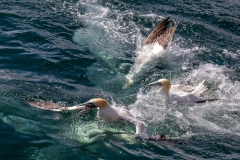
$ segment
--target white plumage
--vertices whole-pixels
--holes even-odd
[[[135,118],[134,117],[128,110],[112,106],[105,100],[101,98],[95,98],[85,103],[81,104],[71,107],[66,107],[55,103],[42,101],[43,100],[38,101],[32,100],[27,101],[30,105],[41,109],[55,111],[77,110],[81,110],[80,113],[85,113],[91,110],[91,109],[98,108],[98,117],[108,122],[115,122],[120,120],[124,120],[133,124],[136,126],[136,135],[141,137],[144,138],[150,138],[147,132],[148,128],[146,124],[143,122]]]
[[[149,84],[146,86],[159,86],[161,87],[159,91],[160,94],[164,96],[167,100],[171,101],[175,101],[181,103],[199,103],[217,100],[215,99],[205,99],[198,96],[207,90],[207,88],[204,84],[205,80],[200,83],[195,87],[194,87],[187,85],[183,85],[179,84],[175,85],[171,85],[170,81],[166,79],[161,79],[157,81]]]

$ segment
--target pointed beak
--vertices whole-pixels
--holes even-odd
[[[157,82],[150,83],[145,86],[162,86],[162,84],[160,82],[156,81]]]
[[[93,104],[95,103],[89,102],[84,102],[86,103],[79,104],[79,106],[83,106],[84,107],[79,113],[78,111],[78,115],[83,114],[84,112],[84,114],[89,112],[91,110],[96,108],[98,107]]]
[[[93,109],[98,107],[93,103],[91,102],[86,102],[78,105],[81,106],[85,106],[85,108]]]

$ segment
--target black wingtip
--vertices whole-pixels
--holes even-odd
[[[153,141],[157,141],[168,142],[178,144],[186,144],[187,142],[187,140],[181,139],[175,139],[167,138],[165,135],[161,134],[154,134],[156,135],[152,135],[152,137],[151,137],[147,140]]]
[[[215,101],[220,100],[218,99],[205,99],[203,100],[195,102],[198,103],[203,103]]]

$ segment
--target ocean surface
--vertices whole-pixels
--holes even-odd
[[[216,0],[212,1],[204,0],[195,1],[176,0],[57,0],[1,0],[0,9],[0,159],[48,160],[93,159],[194,159],[240,159],[240,0]],[[31,107],[26,103],[26,99],[31,98],[61,103],[70,106],[87,101],[96,97],[101,97],[107,99],[109,103],[115,106],[128,109],[134,116],[148,124],[149,134],[160,133],[175,141],[150,141],[135,137],[135,126],[123,122],[110,124],[98,119],[94,110],[86,114],[79,115],[75,112],[56,112],[46,111]],[[122,89],[126,81],[125,77],[134,63],[137,51],[143,46],[144,41],[156,25],[166,17],[171,17],[171,25],[180,22],[173,39],[169,45],[164,56],[150,69],[141,76],[137,82],[127,88]],[[218,98],[218,101],[202,104],[181,104],[165,101],[158,93],[158,88],[147,88],[145,85],[161,78],[167,78],[174,84],[187,82],[195,86],[205,78],[208,91],[201,95],[207,98]]]

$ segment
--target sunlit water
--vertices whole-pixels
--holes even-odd
[[[0,137],[0,159],[132,159],[240,159],[240,72],[239,66],[240,56],[240,10],[240,3],[236,0],[211,2],[202,0],[197,2],[181,1],[111,1],[99,0],[91,1],[63,0],[55,1],[48,0],[34,1],[7,1],[3,0],[0,6],[0,81]],[[33,108],[25,103],[25,99],[34,98],[63,103],[70,106],[86,101],[95,97],[101,97],[107,99],[112,105],[128,109],[134,116],[148,124],[150,134],[159,133],[164,134],[169,138],[176,139],[185,143],[167,142],[158,142],[143,140],[134,136],[135,127],[125,122],[107,123],[97,118],[95,110],[80,116],[75,112],[54,113]],[[145,85],[161,78],[169,78],[173,84],[190,82],[193,86],[205,79],[208,91],[201,95],[207,98],[218,98],[218,101],[204,104],[180,104],[165,101],[158,92],[158,88],[147,88]],[[163,55],[153,58],[142,49],[144,41],[153,28],[166,16],[171,16],[172,23],[180,22],[173,39]],[[140,54],[152,63],[147,64],[144,71],[138,76],[138,80],[130,87],[123,89],[128,74],[136,59],[141,59]]]

